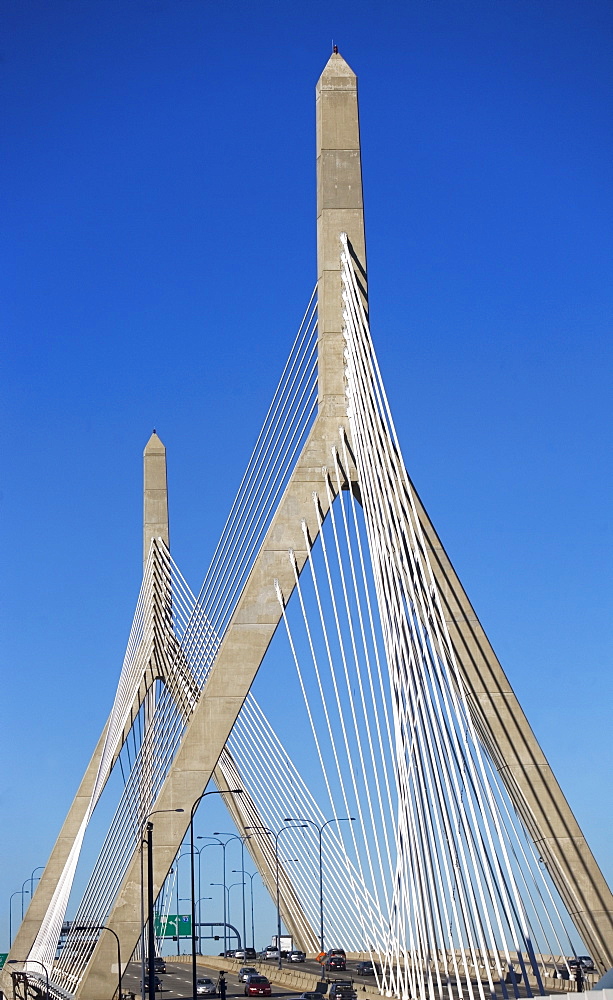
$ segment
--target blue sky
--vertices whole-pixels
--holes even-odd
[[[315,279],[314,86],[335,41],[359,78],[372,330],[408,468],[604,872],[613,878],[611,767],[611,347],[613,10],[607,1],[484,0],[283,4],[186,0],[5,0],[0,72],[4,107],[2,265],[2,550],[3,741],[0,914],[8,924],[8,896],[45,861],[110,707],[141,578],[141,452],[154,426],[168,448],[172,552],[195,590],[202,579]]]

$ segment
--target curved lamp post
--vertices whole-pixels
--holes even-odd
[[[155,980],[154,969],[155,947],[154,924],[154,909],[153,850],[153,825],[150,821],[150,817],[161,813],[184,812],[184,808],[164,809],[150,811],[143,819],[140,827],[141,920],[141,995],[144,1000],[145,988],[145,968],[144,935],[145,922],[144,915],[144,890],[143,857],[142,847],[145,842],[148,847],[147,870],[148,896],[148,916],[149,928],[147,957],[149,966],[148,987],[149,1000],[155,1000]],[[146,824],[147,840],[143,840],[143,829]]]
[[[25,889],[26,884],[30,881],[30,877],[25,879],[21,889],[21,916],[22,922],[24,917],[24,894],[26,895],[30,893],[30,890]]]
[[[253,884],[253,879],[259,872],[250,873],[244,870],[232,870],[232,873],[239,873],[250,878],[250,888],[251,910],[251,924],[252,948],[255,948],[254,921],[254,907]]]
[[[240,885],[244,887],[246,883],[243,881],[241,882],[235,882],[228,886],[228,923],[232,922],[231,921],[231,917],[230,900],[231,900],[230,891],[233,887]],[[244,942],[245,933],[243,930],[243,940],[242,945],[244,949],[245,946],[245,940]]]
[[[301,822],[297,823],[293,822],[281,828],[277,833],[268,828],[261,826],[248,826],[244,828],[264,832],[273,837],[275,841],[276,881],[277,928],[277,948],[279,953],[278,968],[282,969],[281,946],[281,926],[280,903],[279,868],[278,841],[281,834],[288,829],[297,829],[306,827],[306,823]]]
[[[219,790],[216,789],[203,792],[193,803],[191,807],[189,827],[190,831],[190,851],[191,855],[190,862],[191,890],[191,918],[192,922],[191,933],[192,968],[192,998],[195,1000],[197,992],[196,936],[195,919],[195,876],[194,853],[194,832],[193,823],[196,810],[203,798],[212,794],[228,794],[232,795],[237,794],[242,794],[242,789],[237,789]],[[224,847],[224,868],[225,866],[225,845]],[[224,925],[224,937],[227,930]]]
[[[220,846],[222,849],[222,875],[224,890],[226,887],[226,842],[222,841],[216,837],[205,837],[199,835],[197,839],[209,839],[216,842],[208,844],[202,846],[201,850],[210,846]],[[223,899],[224,931],[224,958],[227,948],[226,921],[226,896],[224,891]]]
[[[16,896],[21,894],[23,899],[23,887],[21,890],[17,890],[10,895],[9,902],[9,947],[11,946],[13,941],[12,930],[12,899]]]
[[[226,836],[230,839],[238,839],[241,843],[241,868],[244,869],[244,856],[245,840],[250,838],[253,835],[247,835],[243,836],[235,834],[230,834],[214,831],[214,836]],[[242,902],[242,919],[243,941],[243,949],[246,945],[246,917],[245,894],[245,884],[243,879]]]
[[[122,1000],[122,968],[121,959],[120,940],[118,934],[111,928],[105,925],[78,925],[80,926],[73,927],[72,930],[79,931],[100,931],[105,930],[111,933],[115,937],[117,945],[118,970],[118,1000]]]
[[[32,872],[30,878],[30,896],[32,900],[34,892],[34,877],[36,872],[40,870],[44,871],[45,866],[41,865],[36,867]],[[42,876],[37,876],[37,880],[38,882]]]
[[[38,960],[30,959],[14,959],[9,961],[7,964],[27,964],[28,962],[32,962],[41,966],[45,974],[46,984],[46,996],[47,1000],[49,1000],[50,994],[49,976],[48,971],[46,967],[43,963]]]
[[[313,826],[318,830],[319,848],[319,885],[320,907],[320,947],[322,953],[324,950],[324,915],[323,892],[323,873],[322,842],[323,832],[326,827],[333,823],[346,821],[351,822],[355,821],[355,817],[337,817],[328,820],[321,825],[311,820],[303,818],[285,818],[285,822],[299,822]]]
[[[222,887],[223,891],[223,908],[224,928],[227,928],[229,905],[229,891],[225,883],[210,883],[210,887]],[[224,957],[226,957],[227,943],[226,932],[224,929]]]

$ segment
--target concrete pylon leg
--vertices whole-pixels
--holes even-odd
[[[356,76],[341,56],[332,55],[317,85],[317,150],[318,330],[318,366],[319,392],[317,417],[264,539],[220,647],[204,689],[155,806],[159,810],[181,807],[188,810],[211,779],[226,741],[279,622],[280,610],[273,583],[276,578],[288,600],[294,588],[294,575],[286,553],[292,548],[300,571],[308,558],[300,521],[305,520],[312,540],[316,540],[320,525],[313,509],[312,494],[320,489],[322,466],[329,464],[340,426],[348,432],[344,380],[340,254],[340,232],[347,232],[363,279],[363,295],[366,300],[365,250]],[[155,818],[154,884],[158,894],[188,827],[178,814],[159,814]],[[132,859],[107,923],[119,934],[127,953],[133,950],[139,935],[138,916],[131,902],[138,875],[138,858]],[[100,942],[93,954],[76,995],[87,1000],[104,996],[113,982]]]

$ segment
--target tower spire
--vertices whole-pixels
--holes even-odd
[[[319,368],[319,405],[332,417],[344,416],[346,412],[343,357],[344,352],[340,260],[340,233],[345,232],[349,239],[366,297],[366,262],[357,86],[357,76],[335,47],[316,85],[317,159],[317,225]]]
[[[154,429],[144,451],[144,504],[143,527],[143,565],[146,564],[152,538],[161,537],[169,547],[169,528],[166,460],[166,451],[165,447]]]

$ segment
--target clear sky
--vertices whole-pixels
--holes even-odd
[[[611,417],[613,8],[608,0],[430,0],[285,3],[172,0],[4,0],[2,16],[2,555],[3,734],[0,842],[0,951],[8,940],[8,898],[47,857],[111,705],[141,577],[142,450],[154,426],[168,448],[172,551],[193,589],[198,589],[315,279],[314,86],[335,41],[359,78],[371,313],[375,341],[408,468],[604,872],[613,879],[611,747]],[[213,811],[200,832],[232,827]]]

